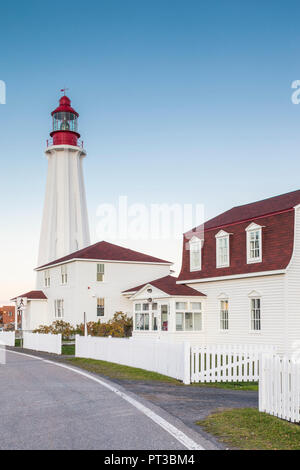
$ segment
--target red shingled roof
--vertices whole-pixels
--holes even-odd
[[[111,261],[143,262],[148,263],[163,263],[172,264],[171,262],[167,261],[145,254],[123,247],[103,241],[102,241],[92,245],[61,258],[39,267],[36,269],[39,269],[47,267],[74,259],[98,260]]]
[[[134,287],[123,292],[124,293],[132,293],[138,291],[150,283],[154,288],[155,287],[170,295],[177,296],[205,296],[204,294],[192,288],[182,284],[176,284],[177,278],[169,275],[159,279],[148,282],[136,287]]]
[[[34,290],[18,296],[10,300],[15,300],[18,298],[26,298],[29,300],[38,300],[47,299],[46,295],[42,292],[44,291],[37,290]]]
[[[291,209],[300,203],[300,189],[292,192],[248,204],[235,207],[211,219],[205,223],[205,230],[223,226],[228,224],[232,224],[236,222],[259,217],[266,215],[284,211]]]
[[[188,232],[184,235],[182,266],[178,280],[183,281],[233,275],[246,274],[285,269],[289,263],[293,252],[294,232],[294,207],[300,204],[300,190],[233,208],[208,221],[204,225],[204,242],[202,250],[202,270],[190,272],[190,253],[188,247],[188,243],[196,229]],[[246,234],[245,229],[253,222],[262,226],[262,262],[247,265],[246,248]],[[230,234],[230,267],[216,268],[216,241],[215,236],[221,228]]]

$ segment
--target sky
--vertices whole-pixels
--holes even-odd
[[[268,1],[134,0],[73,1],[67,4],[54,0],[50,2],[30,1],[2,2],[0,20],[0,79],[6,83],[6,104],[0,104],[0,304],[35,287],[35,272],[48,164],[44,152],[51,127],[50,113],[57,106],[61,88],[67,87],[73,105],[80,114],[79,127],[88,155],[84,162],[84,171],[92,242],[100,241],[98,207],[102,204],[117,204],[119,196],[127,196],[129,204],[203,204],[206,220],[234,206],[299,189],[300,161],[300,107],[291,102],[292,82],[300,78],[299,50],[300,36],[299,22],[300,6],[296,1]],[[181,240],[129,239],[114,242],[175,262],[176,273],[180,267]]]

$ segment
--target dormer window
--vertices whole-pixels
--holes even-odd
[[[219,268],[223,267],[227,267],[230,265],[229,252],[229,236],[230,234],[222,230],[215,235],[216,239],[216,267]]]
[[[196,271],[201,270],[201,241],[198,237],[194,237],[190,240],[189,244],[190,248],[190,271]]]
[[[247,240],[246,244],[247,254],[247,264],[253,263],[260,262],[262,261],[262,227],[252,222],[246,229],[246,236]]]

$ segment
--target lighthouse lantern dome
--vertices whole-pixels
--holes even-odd
[[[79,115],[71,106],[71,100],[65,95],[60,98],[59,105],[51,114],[52,116],[52,128],[51,137],[53,137],[53,145],[62,144],[77,145],[77,139],[81,136],[78,132],[78,119]]]

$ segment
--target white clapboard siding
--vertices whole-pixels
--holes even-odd
[[[62,350],[62,338],[61,334],[53,335],[55,334],[45,334],[25,332],[23,334],[23,348],[30,349],[38,351],[47,352],[57,354],[61,354]]]
[[[139,339],[129,338],[85,337],[76,335],[76,357],[88,358],[116,363],[159,373],[176,379],[181,380],[185,383],[190,383],[190,345],[187,343],[175,343],[165,342],[158,340],[151,340],[143,341]]]
[[[14,331],[10,332],[6,332],[2,331],[1,333],[0,331],[0,344],[8,346],[15,346],[15,333]]]
[[[247,278],[223,280],[187,284],[203,293],[207,296],[203,303],[203,330],[199,332],[181,332],[184,339],[192,344],[241,344],[276,345],[279,353],[285,354],[285,321],[285,317],[283,313],[285,309],[285,291],[286,287],[284,274],[264,276],[256,276]],[[254,333],[251,329],[251,296],[255,291],[261,300],[261,330]],[[228,298],[229,312],[229,329],[225,331],[220,330],[220,300],[224,297]],[[300,284],[300,277],[298,283]]]
[[[260,356],[263,352],[274,353],[275,347],[268,345],[233,345],[223,344],[221,345],[192,346],[191,351],[191,382],[222,382],[245,381],[258,381],[259,377],[259,362]]]
[[[299,313],[300,295],[300,291],[299,287],[300,283],[300,206],[295,211],[295,215],[294,248],[292,257],[287,269],[285,288],[285,309],[283,313],[285,318],[285,325],[284,336],[286,344],[284,354],[290,355],[299,350],[300,344],[300,317]]]
[[[259,411],[268,413],[277,417],[293,422],[300,422],[300,363],[294,361],[287,357],[280,357],[277,355],[271,355],[263,354],[261,359],[259,387]]]

